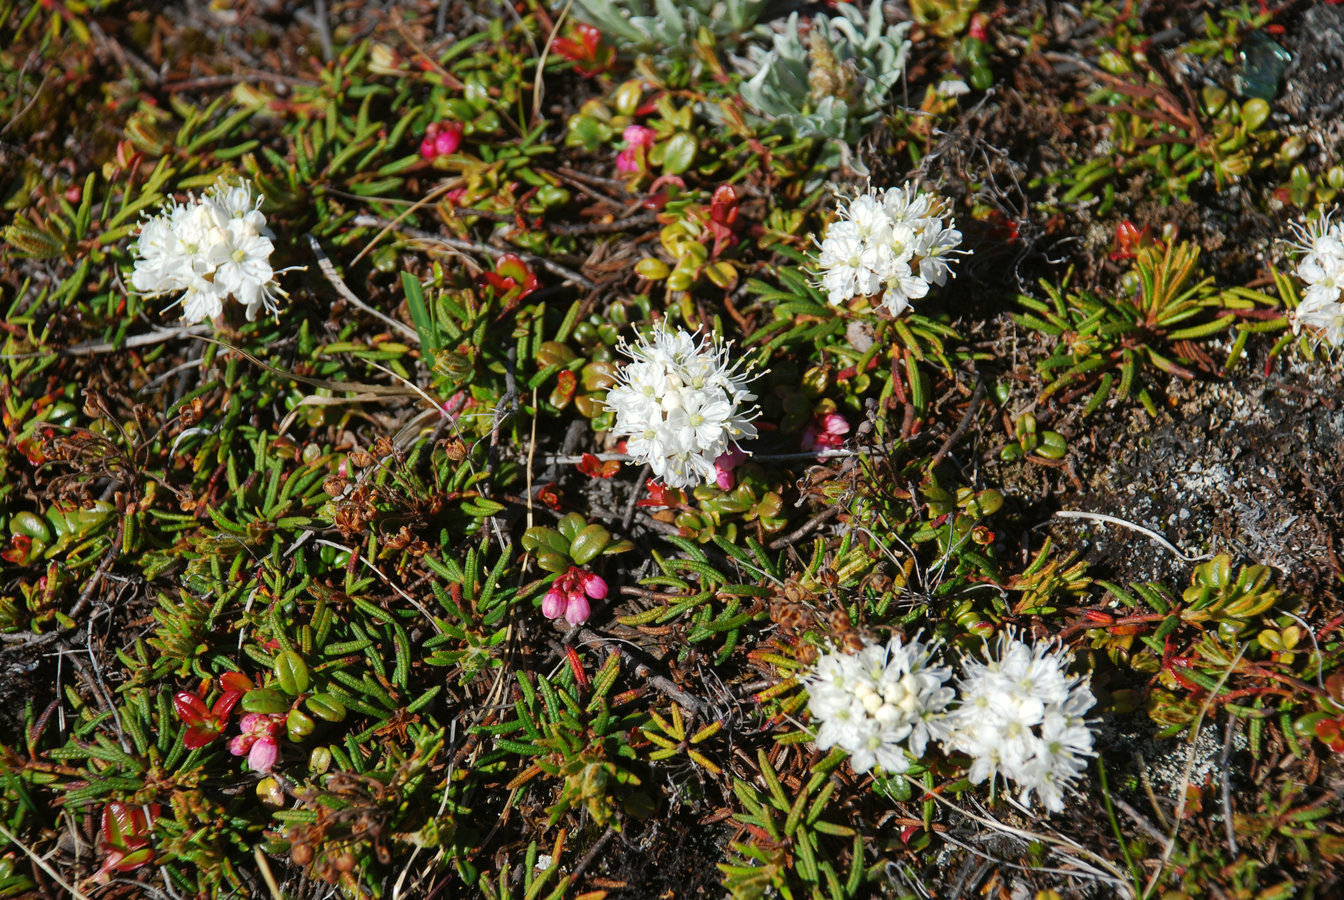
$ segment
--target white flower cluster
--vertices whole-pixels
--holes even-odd
[[[1031,646],[1011,636],[1003,636],[998,643],[997,658],[984,662],[969,657],[963,660],[963,675],[958,681],[960,704],[939,726],[945,750],[970,755],[972,762],[968,777],[975,784],[1001,775],[1017,783],[1020,803],[1028,806],[1034,790],[1049,812],[1063,811],[1063,789],[1086,768],[1086,758],[1093,755],[1092,735],[1082,716],[1096,701],[1081,677],[1065,673],[1071,656],[1046,644]]]
[[[840,210],[840,220],[829,225],[819,247],[820,286],[827,291],[830,304],[839,305],[857,296],[882,295],[882,304],[893,316],[900,315],[912,301],[926,296],[932,285],[944,285],[951,271],[952,256],[958,254],[962,236],[947,210],[947,201],[908,185],[861,193]]]
[[[715,459],[735,448],[738,441],[756,437],[756,429],[751,423],[759,409],[745,407],[757,396],[745,389],[750,377],[728,361],[728,345],[678,329],[659,328],[632,346],[623,344],[621,350],[633,360],[622,367],[616,385],[608,392],[605,403],[616,415],[613,435],[628,437],[627,452],[638,464],[647,463],[666,486],[684,488],[715,481]]]
[[[1320,333],[1324,340],[1334,347],[1344,346],[1344,301],[1341,296],[1344,292],[1344,226],[1337,222],[1332,223],[1328,214],[1313,224],[1296,228],[1300,242],[1292,244],[1293,248],[1305,254],[1297,263],[1296,274],[1307,286],[1300,303],[1292,317],[1292,323],[1295,334],[1304,325]]]
[[[955,693],[943,684],[952,676],[950,668],[930,665],[937,645],[921,643],[917,638],[905,644],[898,635],[884,645],[869,642],[860,653],[853,655],[833,651],[821,657],[805,681],[810,697],[809,710],[820,725],[815,743],[823,751],[837,745],[851,754],[851,765],[855,772],[864,772],[876,765],[889,773],[903,773],[911,767],[906,750],[917,759],[923,755],[932,729]]]
[[[885,646],[870,643],[855,656],[833,651],[821,657],[805,681],[810,698],[809,711],[819,723],[815,744],[823,751],[837,745],[851,754],[851,767],[860,774],[877,765],[890,774],[908,771],[909,757],[921,758],[931,737],[939,741],[945,752],[965,754],[972,759],[968,778],[976,784],[1001,775],[1017,784],[1021,804],[1029,805],[1033,790],[1051,813],[1063,810],[1063,793],[1093,754],[1092,735],[1082,716],[1096,701],[1081,677],[1065,674],[1070,655],[1045,643],[1034,647],[1007,635],[998,644],[997,658],[988,662],[966,657],[956,691],[946,685],[952,669],[934,664],[938,644],[904,643],[896,636]]]
[[[260,308],[273,313],[278,307],[276,295],[284,295],[274,280],[275,273],[270,264],[273,236],[259,207],[263,198],[253,198],[249,182],[234,187],[220,180],[200,198],[190,197],[186,203],[168,202],[161,213],[143,222],[138,237],[137,256],[131,280],[134,289],[149,296],[181,292],[182,320],[192,323],[214,318],[222,312],[224,301],[231,296],[246,307],[246,319],[253,320]]]

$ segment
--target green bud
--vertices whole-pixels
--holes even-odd
[[[536,356],[537,363],[542,368],[546,368],[552,365],[566,366],[577,358],[577,354],[563,342],[549,341],[542,344],[538,349]]]
[[[591,362],[584,366],[580,373],[580,383],[584,391],[590,392],[609,389],[617,382],[618,368],[611,362]]]
[[[705,268],[705,275],[714,285],[724,290],[729,290],[736,285],[738,278],[736,268],[731,262],[720,260],[709,264]]]
[[[537,202],[545,209],[549,209],[567,204],[571,198],[570,192],[563,188],[548,184],[539,188],[536,195]]]
[[[1035,434],[1037,425],[1036,419],[1033,413],[1029,412],[1025,412],[1018,417],[1014,424],[1016,435],[1020,439],[1028,435]]]

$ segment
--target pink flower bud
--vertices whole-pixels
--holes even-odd
[[[279,747],[274,738],[267,736],[259,739],[254,743],[248,756],[248,763],[253,770],[259,773],[265,773],[269,771],[278,759],[279,753]]]
[[[827,434],[835,436],[844,435],[850,432],[851,426],[845,418],[837,413],[831,413],[825,416],[824,421],[825,429]]]
[[[648,149],[653,146],[656,133],[653,129],[637,125],[630,125],[623,131],[623,138],[627,144],[626,148],[620,151],[617,156],[616,162],[619,172],[633,173],[641,171],[643,160]]]
[[[717,457],[714,464],[715,468],[715,480],[718,487],[725,491],[731,490],[735,483],[733,472],[737,466],[747,459],[747,454],[738,447],[734,447]]]
[[[815,416],[811,419],[802,434],[801,446],[804,451],[815,450],[819,452],[842,448],[845,436],[852,428],[843,415],[836,413],[828,413],[823,415]]]
[[[427,160],[432,160],[438,157],[452,154],[459,148],[463,133],[463,128],[459,122],[445,121],[432,123],[428,126],[425,136],[420,145],[420,155]]]
[[[604,579],[593,573],[586,572],[582,574],[583,585],[583,589],[587,596],[593,599],[598,600],[605,599],[608,594],[608,586]]]
[[[565,614],[568,602],[564,593],[556,587],[552,587],[543,598],[542,607],[543,616],[553,619]]]
[[[650,128],[638,125],[628,125],[623,132],[623,138],[629,146],[634,147],[642,146],[647,148],[653,145],[656,132]]]
[[[239,723],[241,732],[245,735],[250,735],[256,737],[270,733],[270,719],[268,715],[257,713],[247,713],[242,716]]]
[[[441,132],[435,140],[435,149],[438,155],[449,155],[455,152],[460,145],[462,133],[460,128]]]
[[[591,611],[588,599],[581,591],[571,595],[564,615],[567,622],[572,625],[578,625],[584,622],[589,618]]]

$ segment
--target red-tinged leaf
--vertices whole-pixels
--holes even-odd
[[[0,559],[15,565],[24,565],[28,562],[32,546],[32,538],[26,535],[16,534],[11,535],[9,546],[0,554]]]
[[[581,690],[587,689],[590,683],[589,679],[585,672],[581,661],[578,654],[572,646],[565,645],[567,659],[575,678],[577,685]]]
[[[579,470],[590,477],[605,479],[613,477],[620,469],[621,463],[615,460],[600,461],[596,455],[586,452],[578,465]]]
[[[714,192],[711,199],[711,221],[724,226],[733,226],[738,216],[738,199],[735,191],[731,185],[720,185]]]
[[[126,807],[118,802],[110,802],[102,812],[100,828],[103,841],[108,847],[115,848],[124,846],[124,824],[126,817]]]
[[[244,692],[231,690],[224,693],[216,702],[212,708],[211,713],[216,723],[221,726],[226,722],[233,708],[244,695]]]
[[[768,833],[761,827],[751,824],[745,824],[746,829],[758,840],[771,845],[775,843]]]
[[[131,872],[152,861],[155,854],[153,848],[145,847],[126,854],[113,866],[117,872]]]
[[[1150,226],[1145,226],[1140,229],[1128,220],[1124,220],[1117,226],[1113,248],[1109,256],[1114,261],[1134,259],[1140,250],[1149,247],[1159,250],[1164,249],[1164,243],[1159,239],[1154,237]]]
[[[183,744],[189,749],[198,749],[208,745],[220,735],[222,730],[216,723],[188,724],[183,733]]]
[[[149,804],[149,817],[144,808],[113,801],[105,806],[101,819],[101,830],[103,838],[109,848],[124,850],[139,849],[147,844],[151,818],[158,815],[160,808],[158,804]]]
[[[585,23],[574,26],[573,33],[577,38],[560,38],[553,43],[553,49],[563,58],[575,63],[576,70],[581,74],[587,76],[596,75],[611,68],[615,60],[614,48],[603,41],[601,32],[595,27]]]
[[[498,260],[495,267],[496,272],[503,277],[511,279],[517,284],[528,286],[535,288],[535,275],[531,268],[518,256],[512,253],[505,253]]]
[[[219,678],[222,688],[227,692],[232,692],[245,693],[254,688],[252,681],[244,674],[236,672],[227,672]]]
[[[505,294],[512,290],[516,287],[516,283],[510,278],[503,277],[493,272],[483,272],[481,275],[485,282],[498,291]]]
[[[210,712],[203,701],[197,695],[184,691],[175,693],[173,702],[175,710],[180,719],[189,726],[201,724],[210,716]]]

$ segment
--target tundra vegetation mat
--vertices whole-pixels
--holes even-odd
[[[1344,6],[1335,3],[925,0],[803,6],[762,0],[236,3],[0,0],[0,403],[0,897],[958,898],[1327,898],[1344,891],[1344,607],[1340,600],[1344,425],[1344,230],[1330,217],[1344,187]]]

